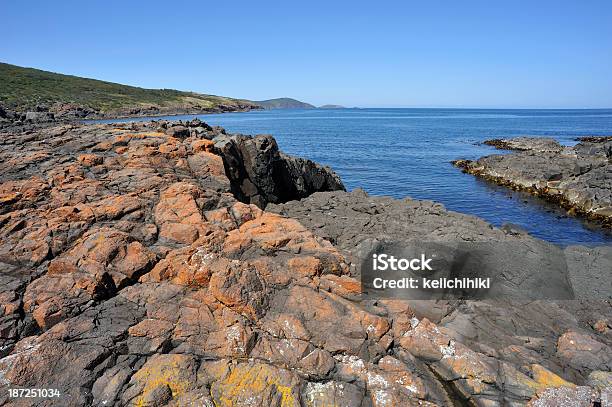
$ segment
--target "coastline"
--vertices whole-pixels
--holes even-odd
[[[190,2],[176,4],[91,2],[83,5],[6,2],[2,7],[4,39],[0,64],[0,406],[64,407],[612,407],[612,52],[612,3],[526,2],[519,4],[400,2],[361,5],[336,2]]]
[[[244,107],[234,108],[233,107],[229,108],[199,109],[171,109],[166,112],[162,111],[155,113],[151,113],[146,111],[142,112],[129,114],[115,113],[102,114],[94,117],[87,117],[83,120],[111,120],[118,119],[141,118],[152,118],[169,116],[194,115],[216,114],[229,113],[233,113],[265,110],[261,107],[248,107]]]
[[[482,179],[462,174],[447,163],[460,157],[476,158],[491,153],[492,149],[481,143],[484,139],[477,125],[482,118],[489,118],[488,113],[468,113],[464,136],[454,136],[453,121],[465,115],[450,111],[431,110],[426,114],[409,109],[375,109],[364,112],[328,113],[322,110],[313,110],[240,113],[229,115],[199,116],[203,120],[245,134],[256,134],[262,131],[274,134],[284,150],[298,156],[304,156],[338,169],[350,189],[363,187],[368,193],[377,196],[410,197],[440,202],[453,210],[478,216],[499,227],[508,224],[517,226],[540,238],[563,245],[580,244],[594,245],[611,243],[612,236],[596,222],[590,222],[583,218],[570,216],[557,205],[522,192],[511,192]],[[527,118],[520,125],[528,132],[534,117],[547,117],[546,112],[525,112]],[[506,131],[506,120],[514,120],[511,112],[495,121],[498,135]],[[575,126],[585,125],[584,129],[589,131],[588,120],[580,119],[581,114],[571,113],[569,118]],[[438,121],[444,127],[441,131],[422,128],[433,118],[449,119]],[[566,134],[560,140],[571,145],[573,138],[580,134]],[[419,151],[427,151],[433,158],[421,162]],[[189,121],[191,116],[179,116],[166,119]],[[368,135],[382,130],[381,137],[373,139]],[[393,166],[379,160],[392,157]],[[393,151],[386,152],[387,145],[397,146]],[[124,121],[144,121],[148,118],[135,118]],[[359,148],[364,142],[371,147],[366,150]],[[367,156],[374,160],[360,160],[356,158]],[[417,120],[406,120],[416,114]],[[102,122],[118,122],[122,119]]]
[[[607,136],[581,138],[578,144],[572,147],[563,147],[554,139],[541,137],[537,138],[523,137],[503,140],[497,139],[484,141],[484,143],[505,150],[513,150],[511,154],[485,156],[475,161],[469,160],[456,160],[451,163],[466,173],[480,177],[498,185],[525,192],[544,199],[566,209],[569,215],[582,217],[597,223],[608,229],[612,228],[612,192],[609,187],[612,183],[612,143]]]
[[[139,110],[136,112],[130,113],[120,112],[98,113],[89,113],[82,115],[78,113],[74,110],[70,110],[61,115],[49,114],[49,111],[25,112],[20,112],[7,109],[3,109],[1,118],[5,119],[4,123],[0,120],[0,128],[12,126],[31,125],[64,124],[86,122],[94,122],[100,120],[117,120],[135,118],[152,118],[169,116],[213,114],[246,112],[256,110],[265,110],[261,107],[247,106],[237,108],[233,107],[225,107],[206,109],[169,109],[166,111],[159,109],[155,111],[145,110],[143,111],[137,108],[126,110]],[[32,118],[27,118],[29,113]]]
[[[607,295],[598,280],[609,270],[612,247],[559,247],[515,230],[496,228],[481,219],[448,210],[437,202],[369,196],[361,190],[346,192],[333,171],[310,161],[283,154],[272,137],[234,135],[196,119],[188,122],[144,122],[119,124],[63,125],[8,135],[2,145],[0,272],[4,331],[0,368],[8,386],[41,387],[51,378],[62,396],[62,403],[80,405],[158,403],[160,398],[185,403],[238,403],[269,393],[286,404],[297,406],[302,399],[324,404],[358,405],[381,397],[397,405],[433,405],[510,403],[522,406],[539,397],[583,389],[600,397],[611,359],[606,304],[594,295]],[[390,299],[373,302],[362,299],[358,264],[372,244],[392,238],[411,240],[416,236],[423,241],[499,242],[505,256],[512,256],[511,244],[518,244],[539,257],[568,258],[568,277],[580,301],[518,301],[510,298],[482,301],[405,301]],[[513,271],[519,284],[534,276],[521,268]],[[171,392],[179,379],[180,394]]]

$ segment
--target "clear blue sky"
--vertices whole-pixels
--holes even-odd
[[[612,2],[608,1],[380,1],[376,2],[342,1],[179,1],[46,1],[3,1],[0,10],[0,61],[26,66],[151,88],[172,88],[253,99],[289,96],[315,104],[333,103],[350,106],[383,107],[612,107]]]

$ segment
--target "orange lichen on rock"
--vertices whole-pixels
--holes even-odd
[[[508,306],[491,301],[428,301],[426,305],[400,299],[371,299],[361,294],[359,259],[368,238],[383,240],[392,233],[468,239],[495,238],[504,241],[506,234],[482,221],[443,210],[440,204],[371,197],[362,192],[311,192],[343,188],[334,173],[313,163],[281,154],[271,136],[229,135],[196,119],[180,123],[163,122],[58,126],[5,135],[0,153],[0,402],[9,403],[7,388],[59,388],[60,399],[40,400],[61,405],[212,406],[444,406],[457,398],[467,405],[522,405],[531,400],[583,395],[573,383],[588,383],[599,398],[609,379],[610,353],[606,311],[589,302],[594,311],[575,318],[561,304]],[[544,243],[523,235],[506,238],[519,239],[537,254]]]
[[[213,152],[214,142],[211,140],[203,139],[199,139],[194,141],[191,143],[192,148],[195,153],[200,152],[207,152],[211,153]]]

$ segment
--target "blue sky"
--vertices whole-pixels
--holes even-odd
[[[260,2],[152,1],[80,1],[3,1],[0,10],[0,61],[26,66],[151,88],[172,88],[253,99],[289,96],[315,104],[333,103],[366,107],[576,107],[612,107],[612,2],[608,1],[396,1],[363,2],[355,1]]]

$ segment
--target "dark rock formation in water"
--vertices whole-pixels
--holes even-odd
[[[468,173],[482,177],[499,184],[526,191],[559,204],[573,213],[581,215],[600,222],[607,227],[612,227],[612,142],[604,138],[599,140],[584,141],[572,147],[563,147],[553,140],[546,138],[519,138],[506,140],[494,140],[489,143],[498,147],[519,150],[510,154],[485,156],[476,161],[458,160],[453,163]]]
[[[427,239],[494,240],[520,242],[537,252],[561,249],[521,234],[503,232],[474,217],[451,213],[436,203],[371,197],[359,192],[321,192],[305,197],[314,190],[342,187],[336,176],[311,162],[284,156],[270,137],[231,136],[198,120],[186,123],[156,122],[110,125],[62,125],[0,134],[0,404],[75,406],[181,405],[252,406],[380,406],[521,405],[558,400],[601,401],[610,390],[611,305],[603,301],[453,302],[366,301],[361,299],[356,263],[362,241],[390,234]],[[594,275],[609,265],[609,248],[593,249],[577,247],[562,250],[579,262],[586,262],[594,278],[572,271],[576,286],[589,290],[603,281]],[[51,398],[9,399],[9,388],[56,388],[61,395]],[[246,200],[260,204],[294,198],[304,199],[260,208]]]

